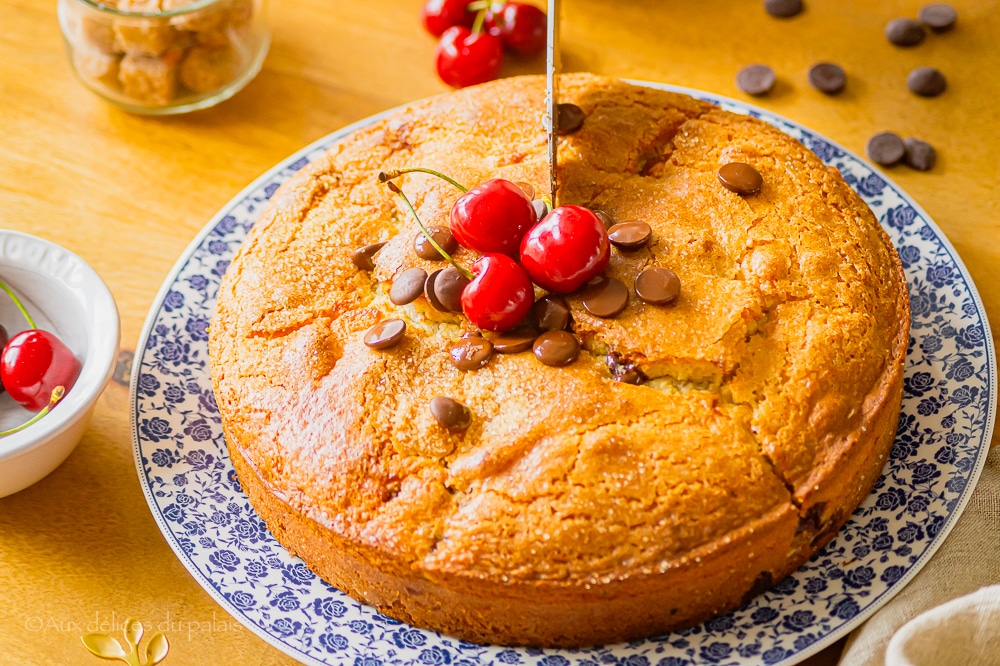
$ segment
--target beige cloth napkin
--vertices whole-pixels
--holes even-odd
[[[1000,511],[1000,446],[996,446],[990,453],[983,473],[962,516],[939,550],[913,580],[870,619],[851,634],[839,663],[843,666],[959,666],[1000,665]]]

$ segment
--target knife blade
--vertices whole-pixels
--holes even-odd
[[[547,135],[547,142],[550,173],[550,193],[552,206],[556,207],[557,177],[557,139],[558,117],[558,102],[557,73],[561,66],[559,44],[559,0],[548,0],[546,74],[546,90],[545,99],[546,107],[543,122]]]

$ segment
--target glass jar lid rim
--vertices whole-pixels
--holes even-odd
[[[188,4],[166,10],[146,11],[137,11],[123,10],[103,3],[98,0],[73,0],[96,11],[116,16],[140,18],[168,18],[183,15],[197,11],[213,5],[220,4],[229,0],[194,0]]]

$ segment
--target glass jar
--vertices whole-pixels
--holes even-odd
[[[266,15],[266,0],[58,0],[58,15],[68,55],[78,77],[92,91],[127,111],[144,114],[175,114],[208,107],[228,98],[245,86],[259,71],[270,44],[270,29]]]

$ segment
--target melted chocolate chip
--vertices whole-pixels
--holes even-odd
[[[441,426],[454,433],[467,430],[472,420],[471,413],[465,405],[449,397],[437,396],[430,401],[430,411]]]
[[[392,303],[396,305],[404,305],[413,302],[422,294],[427,277],[427,272],[421,268],[415,267],[406,270],[396,276],[389,291],[389,298]]]
[[[818,532],[821,528],[821,520],[823,511],[827,502],[817,502],[808,509],[800,518],[796,530],[796,535],[806,531],[813,532]]]
[[[435,226],[427,228],[436,243],[449,254],[453,253],[457,249],[458,245],[457,241],[452,234],[450,228]],[[445,259],[429,241],[423,233],[419,233],[414,240],[414,250],[419,257],[428,260],[436,261]]]
[[[580,345],[574,336],[566,331],[547,331],[538,336],[533,345],[533,353],[540,362],[547,366],[560,367],[570,364],[576,359],[579,353]]]
[[[493,355],[493,346],[491,342],[480,336],[464,337],[453,345],[449,351],[450,359],[453,365],[460,370],[465,371],[476,370],[485,366]]]
[[[936,32],[942,32],[951,29],[957,21],[957,12],[951,5],[943,3],[937,3],[923,6],[919,11],[918,16],[921,22],[922,22]]]
[[[925,39],[925,31],[921,22],[914,19],[906,18],[898,18],[892,20],[886,25],[885,32],[886,38],[892,43],[898,46],[911,47],[919,44]]]
[[[367,331],[364,337],[364,344],[370,348],[379,350],[389,348],[394,346],[400,342],[406,330],[406,323],[400,319],[388,319],[377,324]]]
[[[606,359],[606,364],[610,371],[615,381],[630,384],[640,384],[648,379],[646,375],[640,370],[636,364],[623,360],[620,355],[615,352],[610,352]]]
[[[532,327],[525,325],[520,325],[501,334],[493,340],[494,349],[497,353],[508,354],[526,351],[531,348],[538,335],[537,331]]]
[[[561,135],[565,135],[573,133],[580,129],[585,119],[585,114],[579,106],[569,103],[559,103],[557,111],[558,116],[556,134]]]
[[[866,151],[871,160],[879,164],[885,166],[891,166],[897,164],[903,157],[905,153],[905,147],[901,138],[893,132],[883,132],[874,135],[869,139],[866,145]]]
[[[530,314],[532,324],[540,331],[559,330],[564,330],[568,327],[570,320],[570,310],[565,300],[559,296],[549,295],[535,301]]]
[[[910,72],[907,78],[907,85],[910,91],[917,95],[925,97],[935,97],[943,93],[947,86],[947,82],[944,76],[938,69],[924,66],[916,68]]]
[[[617,316],[626,308],[629,298],[629,291],[625,284],[616,278],[601,277],[588,284],[584,289],[581,295],[581,299],[584,307],[590,314],[602,318],[609,318]]]
[[[381,242],[362,247],[355,250],[351,255],[351,259],[355,266],[361,270],[370,271],[374,269],[374,255],[387,243]]]
[[[771,91],[776,81],[776,77],[774,72],[769,66],[761,64],[753,64],[745,67],[738,72],[736,79],[736,84],[739,89],[748,94],[756,96],[764,95]]]
[[[726,189],[741,195],[751,195],[759,192],[763,184],[763,179],[759,171],[749,164],[738,162],[732,162],[723,166],[718,170],[717,175],[720,182]]]
[[[435,297],[443,307],[445,312],[462,312],[461,296],[464,289],[471,281],[454,267],[450,266],[442,270],[433,286]]]
[[[652,231],[650,225],[644,222],[627,222],[613,225],[608,231],[609,241],[618,248],[624,250],[635,250],[640,248],[647,244],[651,237]]]
[[[842,67],[833,63],[818,63],[811,68],[808,74],[809,81],[815,88],[828,95],[834,95],[840,93],[844,88],[846,84],[846,74]]]
[[[450,312],[438,299],[433,288],[438,277],[444,269],[438,269],[429,274],[425,282],[423,292],[425,297],[432,307],[441,312]]]
[[[535,199],[535,188],[529,183],[521,181],[513,183],[522,190],[528,199]]]
[[[681,285],[678,276],[671,269],[660,267],[652,267],[644,270],[638,275],[635,281],[635,290],[642,300],[653,305],[662,305],[672,302],[678,296]]]
[[[774,582],[773,574],[769,571],[764,571],[758,575],[747,592],[743,596],[741,600],[741,606],[744,606],[756,597],[769,589],[773,586]]]
[[[794,17],[803,11],[803,4],[802,0],[765,0],[764,5],[765,11],[772,16],[780,18],[787,18]]]
[[[928,143],[918,139],[910,137],[904,140],[904,145],[905,151],[904,160],[907,165],[917,170],[926,171],[932,169],[936,162],[936,152],[932,145]]]

